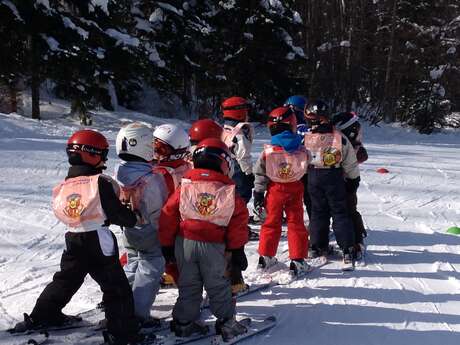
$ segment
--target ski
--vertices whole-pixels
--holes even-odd
[[[36,345],[46,344],[48,342],[49,338],[49,333],[46,331],[40,331],[40,333],[38,334],[42,335],[42,339],[37,340],[36,338],[32,338],[27,341],[27,344]]]
[[[328,256],[319,256],[315,258],[311,258],[306,260],[308,264],[316,269],[324,266],[330,262],[327,257]]]
[[[214,321],[209,321],[205,322],[209,332],[201,334],[199,333],[193,335],[189,337],[178,337],[173,333],[169,331],[163,333],[159,332],[156,333],[154,338],[145,340],[140,343],[142,345],[183,345],[193,343],[200,340],[210,338],[216,335],[214,325]]]
[[[97,326],[92,323],[82,320],[77,323],[60,326],[40,327],[34,329],[30,329],[23,332],[18,332],[13,329],[8,329],[7,331],[10,335],[15,336],[22,336],[34,334],[40,334],[44,332],[46,333],[49,332],[58,332],[63,331],[83,328],[88,327],[88,328],[95,327]]]
[[[308,266],[310,267],[305,271],[302,271],[297,274],[295,274],[289,269],[284,269],[273,274],[272,277],[273,281],[278,285],[288,285],[297,280],[303,279],[304,278],[316,268],[312,266]]]
[[[254,284],[246,284],[247,288],[233,296],[237,300],[242,297],[249,295],[256,292],[267,288],[271,286],[272,282],[270,280],[270,282]],[[209,299],[207,295],[206,295],[202,302],[201,309],[205,309],[209,308]]]
[[[236,344],[247,339],[260,334],[261,333],[267,331],[272,328],[276,326],[277,322],[276,317],[272,315],[268,317],[261,321],[258,321],[251,319],[249,324],[245,326],[249,329],[246,333],[229,340],[225,341],[220,336],[216,336],[212,339],[211,344],[214,345],[221,345],[226,344],[224,345]]]

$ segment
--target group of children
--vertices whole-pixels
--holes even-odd
[[[243,97],[230,97],[222,103],[224,127],[209,119],[195,121],[187,134],[179,125],[165,124],[154,129],[140,123],[131,123],[121,128],[116,139],[116,152],[121,161],[115,170],[114,179],[103,174],[109,146],[105,137],[96,131],[86,130],[77,131],[68,139],[67,150],[70,166],[66,179],[53,189],[53,209],[58,219],[67,226],[66,247],[61,260],[61,269],[42,293],[30,315],[24,314],[24,320],[16,325],[15,330],[20,331],[75,322],[75,317],[64,315],[62,310],[79,288],[88,273],[101,286],[107,323],[104,338],[106,343],[118,345],[135,344],[141,340],[140,327],[150,327],[154,321],[149,314],[163,278],[167,277],[177,285],[179,294],[172,315],[171,330],[180,338],[207,331],[199,321],[203,287],[208,292],[211,310],[216,317],[215,331],[227,340],[246,332],[246,328],[235,320],[235,305],[231,295],[246,287],[241,272],[249,266],[243,249],[250,238],[257,238],[248,226],[249,213],[246,205],[253,195],[255,209],[264,209],[267,213],[260,232],[258,268],[267,269],[275,263],[284,212],[287,221],[290,270],[294,276],[309,270],[306,259],[310,248],[314,256],[327,255],[329,243],[329,223],[331,216],[338,244],[342,248],[345,262],[353,262],[362,248],[365,232],[361,217],[356,208],[356,193],[359,183],[358,160],[368,159],[362,144],[358,118],[352,113],[339,114],[334,128],[325,104],[319,101],[307,104],[302,96],[293,96],[283,106],[275,109],[268,115],[268,126],[271,137],[253,168],[251,153],[254,131],[248,121],[250,105]],[[112,224],[122,227],[126,263],[123,269],[119,261],[117,240],[108,227]],[[304,202],[310,219],[310,237],[304,222]]]

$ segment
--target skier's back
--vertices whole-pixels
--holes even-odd
[[[103,295],[108,330],[105,334],[111,343],[122,345],[140,339],[137,335],[138,324],[134,316],[134,307],[131,289],[118,259],[118,248],[116,238],[108,228],[110,224],[132,227],[137,223],[136,214],[122,205],[118,198],[119,188],[118,184],[108,176],[102,174],[107,156],[109,146],[105,137],[100,133],[90,130],[81,130],[73,134],[68,140],[67,149],[70,166],[66,179],[53,189],[53,208],[57,218],[67,225],[65,237],[66,246],[61,259],[61,270],[54,275],[53,279],[40,295],[30,316],[25,313],[25,320],[15,326],[17,330],[23,330],[54,326],[60,326],[69,322],[69,317],[63,314],[61,310],[67,304],[83,283],[85,277],[88,273],[100,285]]]

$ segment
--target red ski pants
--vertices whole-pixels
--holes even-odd
[[[308,245],[308,231],[304,223],[303,196],[303,184],[299,182],[286,184],[274,183],[269,184],[265,200],[266,218],[261,228],[259,246],[259,254],[262,256],[275,256],[281,236],[283,211],[285,212],[287,220],[287,225],[288,229],[287,234],[290,259],[299,259],[307,257]]]

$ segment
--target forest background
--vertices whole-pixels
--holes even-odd
[[[136,0],[0,0],[0,112],[21,112],[21,95],[27,92],[32,97],[32,118],[40,118],[40,96],[45,92],[72,102],[72,115],[78,116],[85,125],[90,109],[98,107],[114,110],[120,106],[161,116],[188,119],[207,117],[219,118],[221,100],[229,96],[238,95],[248,98],[253,106],[251,120],[262,121],[270,109],[282,103],[289,95],[298,94],[327,101],[333,111],[359,110],[359,115],[373,122],[401,122],[428,134],[439,128],[460,125],[459,118],[452,115],[460,111],[460,3],[456,0],[220,0],[158,1]]]

